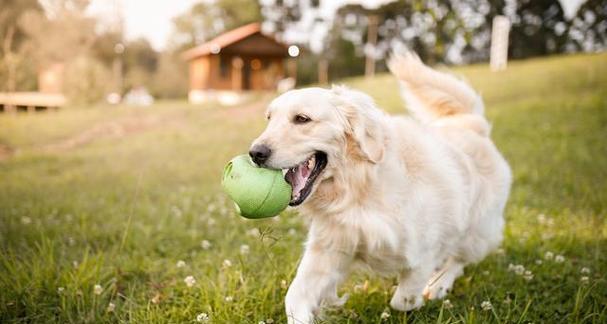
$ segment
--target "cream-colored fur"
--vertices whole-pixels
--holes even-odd
[[[309,235],[297,273],[287,293],[285,305],[289,323],[311,323],[322,305],[342,305],[347,298],[336,295],[337,287],[354,266],[362,266],[381,275],[398,277],[399,283],[390,304],[396,310],[407,311],[422,307],[425,298],[444,298],[466,264],[480,261],[501,243],[504,223],[503,212],[510,188],[511,174],[508,165],[489,138],[490,126],[483,116],[482,99],[463,81],[425,66],[413,53],[392,57],[390,70],[400,79],[405,100],[415,118],[389,116],[378,109],[370,97],[360,92],[341,87],[330,89],[312,88],[290,91],[278,97],[270,104],[267,112],[269,119],[268,127],[253,144],[267,144],[273,152],[265,165],[282,170],[301,163],[316,151],[326,152],[329,164],[317,180],[310,195],[299,208],[301,214],[309,220]],[[293,117],[302,113],[312,119],[308,124],[294,124]]]

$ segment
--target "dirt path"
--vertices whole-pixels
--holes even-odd
[[[14,149],[13,149],[9,146],[5,144],[1,144],[0,142],[0,161],[7,159],[14,154]]]
[[[227,118],[238,119],[263,118],[263,114],[265,110],[271,99],[271,96],[265,96],[260,99],[250,103],[245,104],[241,106],[235,107],[227,107],[220,110],[221,114]]]
[[[96,140],[108,138],[119,138],[138,133],[154,128],[167,123],[167,120],[158,115],[152,116],[143,116],[127,117],[112,121],[95,124],[90,128],[76,135],[60,141],[43,146],[39,150],[50,152],[59,152],[85,145]]]
[[[33,148],[34,151],[58,153],[80,147],[101,139],[116,139],[133,135],[161,127],[183,126],[186,125],[185,116],[179,113],[158,114],[121,117],[110,121],[95,123],[89,128],[79,133],[64,139],[38,147]],[[228,107],[222,108],[213,112],[224,118],[239,120],[245,120],[255,118],[262,118],[263,113],[271,98],[270,96],[263,96],[262,98],[236,107]],[[0,161],[6,160],[15,155],[17,150],[7,145],[0,143]]]

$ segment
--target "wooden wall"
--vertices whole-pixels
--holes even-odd
[[[190,63],[190,90],[275,90],[277,81],[284,78],[284,63],[282,57],[272,56],[257,56],[249,55],[243,56],[221,53],[217,55],[209,55],[194,59]],[[237,77],[243,78],[241,80],[233,80]],[[237,61],[239,57],[242,61]]]

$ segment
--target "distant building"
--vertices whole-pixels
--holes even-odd
[[[38,91],[34,92],[0,92],[0,112],[31,111],[44,110],[50,108],[58,108],[64,106],[67,100],[62,93],[64,69],[64,64],[60,63],[53,63],[38,71]]]
[[[263,34],[259,23],[252,23],[224,33],[205,43],[186,51],[182,54],[183,58],[189,62],[189,101],[194,102],[201,102],[211,99],[217,99],[227,101],[238,101],[239,94],[248,90],[275,90],[280,80],[285,78],[285,60],[289,55],[288,47],[269,36]]]
[[[38,91],[42,93],[53,94],[61,94],[63,86],[64,64],[60,63],[55,63],[50,65],[43,69],[39,70],[38,77]]]

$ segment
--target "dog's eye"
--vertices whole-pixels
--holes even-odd
[[[311,121],[312,120],[308,117],[304,115],[300,114],[299,114],[294,117],[294,123],[297,124],[303,124]]]

